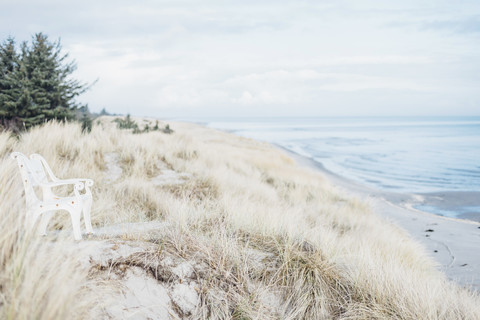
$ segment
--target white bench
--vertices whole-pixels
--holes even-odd
[[[17,161],[25,190],[27,213],[26,211],[25,227],[32,228],[35,224],[38,218],[42,216],[41,224],[39,228],[41,234],[45,235],[48,223],[54,211],[65,210],[69,212],[72,222],[74,236],[75,240],[82,240],[80,225],[80,221],[82,210],[87,233],[93,233],[90,216],[92,201],[92,195],[90,189],[94,182],[89,179],[72,179],[62,180],[57,178],[53,173],[45,159],[41,156],[37,154],[32,154],[29,158],[19,152],[12,152],[11,157]],[[53,192],[52,188],[66,185],[73,185],[73,195],[66,197],[59,197]],[[41,187],[42,193],[42,200],[40,200],[35,191],[36,186]],[[80,193],[83,189],[84,193]]]

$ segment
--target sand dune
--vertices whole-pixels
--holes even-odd
[[[404,216],[397,208],[371,207],[369,201],[336,188],[322,173],[297,163],[287,154],[270,145],[191,124],[169,123],[176,133],[170,135],[159,132],[136,134],[115,128],[111,118],[105,117],[95,124],[91,134],[82,134],[78,125],[50,123],[24,134],[17,140],[4,133],[0,134],[0,220],[0,269],[2,301],[0,305],[1,318],[72,319],[76,318],[203,319],[435,319],[480,319],[480,299],[477,293],[457,285],[469,282],[447,271],[447,275],[459,282],[449,281],[437,264],[432,248],[389,221]],[[23,202],[22,187],[15,165],[7,156],[13,150],[44,155],[59,177],[87,176],[95,180],[92,219],[96,233],[80,242],[73,241],[70,222],[66,214],[57,214],[49,227],[49,236],[41,237],[25,233],[22,226]],[[448,230],[443,223],[432,227],[431,239],[447,235]],[[382,215],[386,211],[399,213],[391,218]],[[416,226],[423,230],[426,219]],[[422,217],[417,212],[407,218]],[[453,245],[449,249],[460,257]]]

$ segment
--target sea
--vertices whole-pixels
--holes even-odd
[[[380,190],[408,193],[416,193],[480,191],[480,117],[350,117],[334,118],[316,117],[300,118],[211,118],[194,120],[213,128],[232,132],[238,135],[271,143],[316,161],[329,171],[346,178]],[[453,212],[446,215],[461,214]]]

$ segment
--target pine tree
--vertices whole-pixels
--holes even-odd
[[[27,63],[27,57],[30,53],[30,49],[25,41],[21,46],[21,50],[19,67],[13,76],[16,86],[14,96],[17,98],[16,103],[16,113],[12,115],[15,120],[15,124],[16,128],[20,128],[27,129],[36,125],[40,124],[45,120],[45,116],[42,112],[44,108],[47,108],[49,104],[41,87],[36,85],[31,73],[32,66]]]
[[[16,127],[17,121],[16,117],[11,116],[18,114],[17,104],[20,94],[20,84],[17,79],[20,66],[19,65],[20,62],[19,57],[15,49],[15,43],[14,39],[10,37],[2,44],[0,44],[0,118],[1,124],[5,127]]]
[[[50,43],[45,35],[41,33],[35,35],[31,48],[23,58],[27,73],[32,88],[32,98],[33,102],[39,109],[45,120],[55,119],[62,120],[72,120],[75,116],[75,110],[80,106],[75,102],[74,98],[85,91],[86,86],[80,83],[76,80],[69,79],[69,75],[76,70],[76,65],[74,61],[65,64],[68,54],[62,55],[60,41]]]
[[[50,119],[67,120],[73,120],[75,116],[75,110],[80,106],[74,99],[88,89],[86,85],[69,77],[76,69],[75,61],[67,62],[68,54],[62,54],[60,41],[49,42],[46,35],[39,33],[33,37],[30,47],[25,41],[21,44],[20,55],[16,53],[14,40],[10,37],[0,48],[0,115],[3,125],[10,129],[17,130],[22,127],[27,129]]]

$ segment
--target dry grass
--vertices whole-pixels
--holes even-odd
[[[73,256],[65,254],[65,246],[61,242],[53,243],[25,233],[23,227],[22,214],[24,207],[22,196],[22,188],[16,175],[17,167],[6,158],[4,152],[0,169],[0,319],[73,319],[80,318],[81,312],[88,308],[93,301],[88,294],[91,281],[86,279],[87,270],[78,267],[79,261]]]
[[[97,273],[79,267],[74,254],[65,259],[65,250],[55,249],[72,241],[60,237],[50,241],[24,234],[21,227],[23,207],[22,189],[15,165],[7,156],[12,150],[43,155],[59,177],[87,176],[95,180],[92,219],[95,228],[127,222],[161,221],[170,226],[164,231],[145,239],[151,245],[142,253],[110,262],[108,269],[116,270],[131,266],[140,267],[164,285],[178,281],[163,264],[167,256],[191,261],[195,269],[192,277],[201,300],[195,309],[186,313],[176,308],[178,317],[204,319],[480,319],[480,300],[478,296],[447,281],[421,247],[404,232],[374,216],[365,202],[342,195],[318,173],[298,166],[282,152],[265,144],[189,124],[173,124],[174,135],[153,132],[137,135],[116,129],[108,116],[94,127],[90,135],[82,135],[78,125],[50,123],[22,135],[18,141],[5,133],[0,133],[0,249],[0,315],[8,319],[39,319],[87,317],[95,292],[92,288]],[[155,185],[151,179],[168,169],[189,174],[189,180],[182,184]],[[117,154],[122,175],[112,183],[106,175],[108,165],[105,154]],[[67,214],[58,214],[53,227],[69,231],[71,227]]]

